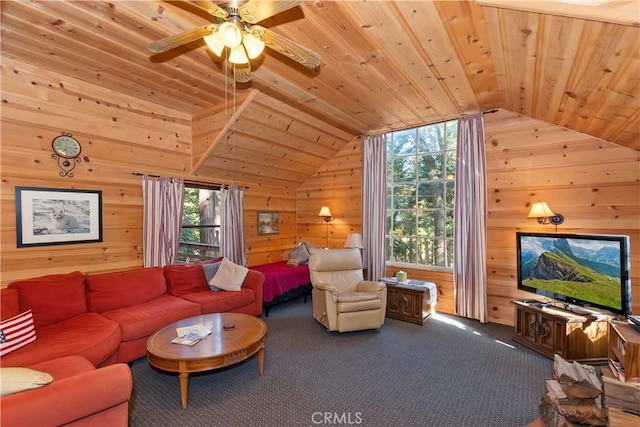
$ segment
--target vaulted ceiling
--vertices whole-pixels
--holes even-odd
[[[596,2],[598,8],[576,0],[571,3],[529,2],[485,0],[469,1],[307,1],[259,23],[321,54],[322,63],[312,71],[270,49],[252,63],[252,81],[235,85],[227,62],[210,53],[201,39],[161,54],[150,54],[147,43],[212,22],[212,17],[188,1],[147,1],[1,1],[2,55],[181,111],[198,118],[210,112],[228,111],[234,94],[243,111],[253,111],[253,116],[234,116],[245,122],[246,133],[237,132],[238,149],[250,152],[257,138],[278,139],[285,157],[290,150],[300,150],[302,134],[286,139],[288,127],[258,136],[249,131],[269,118],[268,110],[281,115],[283,123],[304,117],[303,122],[318,129],[306,136],[327,141],[305,171],[337,151],[354,136],[436,122],[494,108],[506,108],[640,151],[640,1]],[[199,155],[223,156],[208,147],[200,147]],[[194,169],[207,166],[208,160],[194,157]],[[296,183],[306,175],[297,169]],[[220,125],[219,132],[230,132],[229,126]]]

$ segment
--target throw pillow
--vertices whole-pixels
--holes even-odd
[[[223,259],[218,270],[209,283],[210,286],[214,286],[220,289],[231,291],[240,291],[243,282],[248,273],[249,269],[248,268],[234,263],[225,258]]]
[[[304,265],[308,263],[309,256],[309,252],[306,243],[302,242],[291,252],[289,253],[288,258],[291,259],[295,259],[299,260],[299,265]]]
[[[53,378],[50,374],[23,367],[6,367],[4,368],[0,368],[0,393],[1,397],[22,391],[37,388],[53,382]]]
[[[24,346],[36,340],[32,311],[27,309],[27,311],[0,322],[0,356],[3,356]]]
[[[299,266],[300,264],[300,260],[294,258],[290,258],[286,263],[286,266],[295,267]]]
[[[211,284],[211,281],[218,271],[223,261],[219,261],[211,264],[202,264],[202,268],[206,278],[207,283],[209,287],[212,291],[219,291],[219,288]]]

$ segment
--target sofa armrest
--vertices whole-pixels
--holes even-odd
[[[247,274],[242,285],[243,288],[250,289],[254,292],[255,298],[255,307],[254,314],[257,316],[262,313],[263,297],[263,287],[265,279],[264,273],[255,270],[249,269]]]
[[[81,373],[77,375],[56,380],[46,386],[5,396],[0,401],[2,409],[1,413],[1,423],[3,427],[17,426],[56,425],[63,425],[86,417],[126,402],[130,399],[132,388],[132,379],[129,367],[121,363]]]

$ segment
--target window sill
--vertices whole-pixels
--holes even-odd
[[[454,273],[452,268],[433,266],[421,265],[406,263],[395,262],[391,262],[387,261],[386,263],[386,267],[399,268],[416,270],[431,271],[447,273]]]

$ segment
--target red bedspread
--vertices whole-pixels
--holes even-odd
[[[259,271],[265,274],[265,280],[263,290],[263,301],[267,303],[271,302],[274,298],[292,289],[294,289],[306,284],[310,283],[310,275],[308,266],[304,265],[293,267],[286,266],[286,261],[259,265],[248,268]]]

